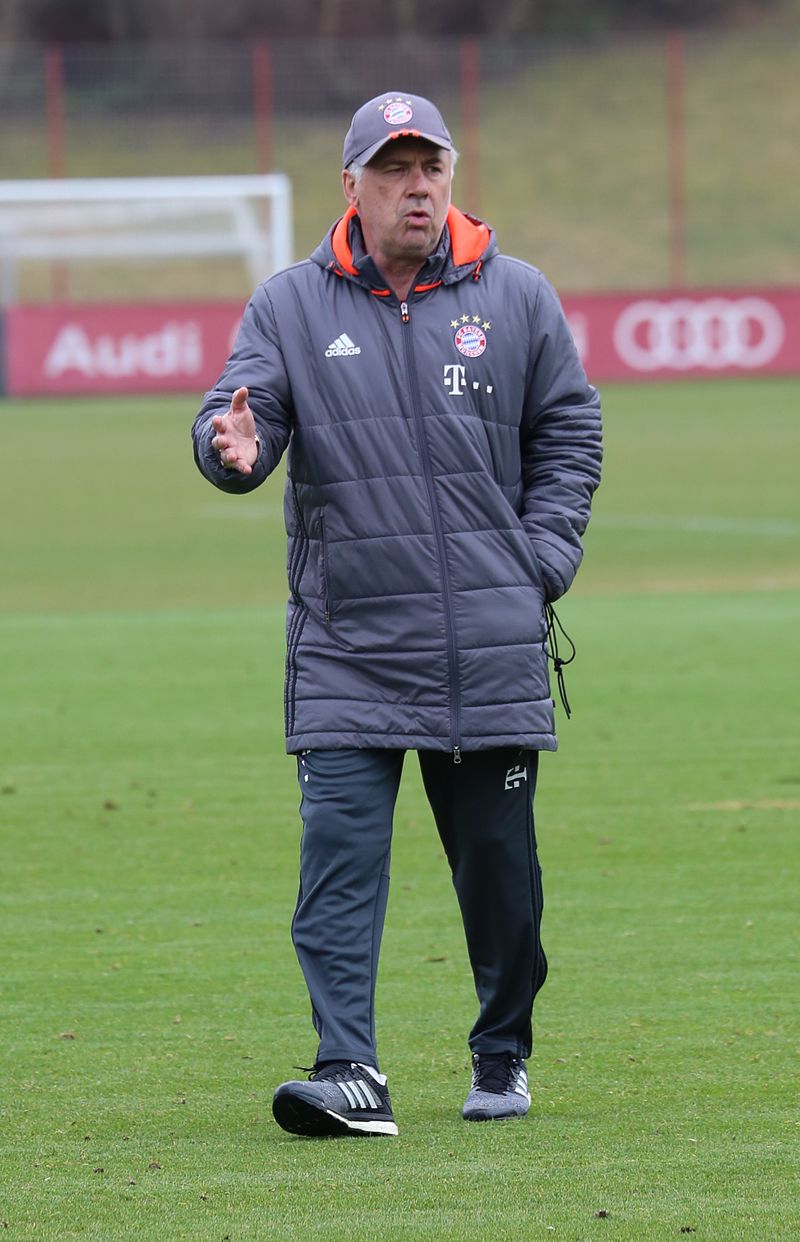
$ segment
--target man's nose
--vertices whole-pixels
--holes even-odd
[[[408,191],[415,195],[427,195],[429,191],[428,179],[423,168],[420,165],[410,170],[408,182]]]

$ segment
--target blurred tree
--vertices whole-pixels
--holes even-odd
[[[0,40],[30,39],[51,42],[79,42],[174,39],[244,38],[254,36],[280,37],[333,37],[435,35],[494,35],[578,33],[618,27],[636,28],[703,23],[781,7],[783,0],[561,0],[557,6],[538,0],[497,0],[489,6],[481,0],[441,0],[425,5],[413,0],[387,0],[380,6],[372,0],[226,0],[222,5],[216,0],[0,0]]]
[[[24,27],[22,19],[23,0],[1,0],[0,5],[0,42],[12,42],[21,37]]]

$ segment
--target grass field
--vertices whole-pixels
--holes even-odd
[[[188,436],[193,403],[179,399],[0,404],[4,456],[0,638],[0,815],[2,819],[0,1232],[10,1239],[180,1240],[537,1240],[796,1239],[800,1234],[798,1170],[797,839],[800,820],[800,535],[798,382],[754,381],[607,388],[607,467],[582,572],[560,614],[580,649],[568,683],[575,717],[560,724],[561,754],[544,759],[536,811],[547,903],[544,932],[552,973],[537,1005],[531,1118],[495,1128],[461,1123],[474,999],[450,881],[410,755],[396,820],[393,885],[379,987],[379,1033],[401,1133],[396,1141],[318,1143],[292,1139],[272,1123],[271,1089],[315,1054],[306,999],[288,936],[300,835],[293,764],[281,749],[284,569],[279,477],[247,499],[219,495],[193,471]]]

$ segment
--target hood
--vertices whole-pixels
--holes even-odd
[[[414,291],[421,291],[437,284],[452,284],[470,275],[478,280],[482,265],[497,252],[494,232],[486,223],[450,205],[440,245],[424,264],[419,274],[420,282]],[[311,256],[312,261],[340,276],[350,278],[379,295],[387,296],[390,291],[380,287],[382,279],[375,264],[363,251],[363,243],[356,210],[351,206],[329,232]]]

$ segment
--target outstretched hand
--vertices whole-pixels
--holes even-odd
[[[211,444],[218,454],[223,465],[245,475],[249,475],[258,456],[255,421],[248,403],[248,388],[240,387],[234,392],[229,409],[223,414],[213,416],[211,421],[216,433]]]

